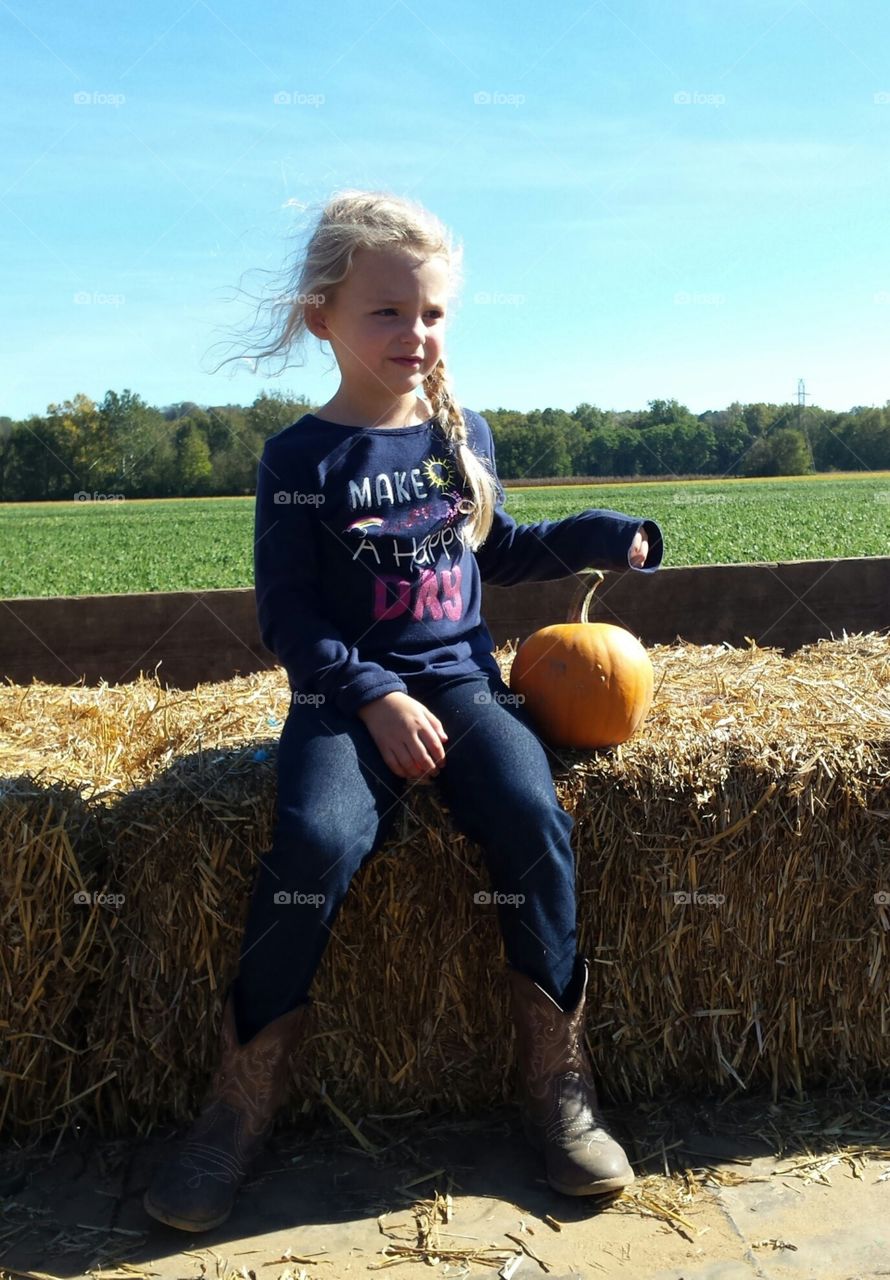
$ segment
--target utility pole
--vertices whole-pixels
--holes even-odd
[[[807,393],[805,389],[804,379],[798,378],[797,405],[797,423],[798,429],[803,435],[806,441],[812,468],[815,472],[815,461],[808,433],[804,424],[803,417]]]

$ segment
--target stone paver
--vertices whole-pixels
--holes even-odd
[[[512,1109],[498,1109],[476,1118],[403,1121],[361,1128],[381,1149],[369,1155],[343,1129],[280,1130],[225,1225],[209,1233],[186,1234],[153,1222],[142,1209],[142,1193],[172,1131],[142,1142],[97,1142],[88,1138],[63,1142],[51,1163],[48,1149],[28,1154],[26,1184],[0,1198],[0,1269],[75,1278],[101,1267],[117,1277],[150,1275],[158,1280],[220,1279],[232,1272],[275,1280],[286,1273],[333,1279],[371,1275],[387,1261],[379,1219],[406,1244],[416,1242],[412,1204],[451,1191],[453,1216],[440,1226],[440,1242],[516,1251],[521,1239],[548,1267],[526,1255],[513,1275],[517,1280],[613,1277],[653,1280],[865,1280],[890,1275],[890,1179],[879,1181],[890,1160],[839,1160],[819,1178],[803,1166],[807,1151],[775,1157],[741,1125],[738,1132],[697,1101],[677,1110],[679,1124],[668,1147],[676,1168],[692,1170],[696,1194],[682,1200],[683,1177],[663,1177],[665,1154],[639,1111],[626,1117],[608,1113],[634,1160],[638,1178],[631,1193],[610,1201],[560,1196],[547,1186],[539,1156],[526,1145]],[[399,1276],[497,1277],[499,1268],[477,1262],[465,1267],[445,1258],[432,1266],[414,1258],[391,1269]],[[708,1171],[736,1185],[708,1184]],[[833,1148],[829,1137],[818,1155],[827,1161]],[[315,1258],[302,1264],[288,1260],[288,1253]],[[544,1221],[547,1214],[562,1224],[559,1232]],[[675,1205],[676,1220],[657,1209]],[[714,1114],[724,1122],[714,1133]]]

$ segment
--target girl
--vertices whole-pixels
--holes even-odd
[[[518,526],[504,510],[491,431],[484,417],[457,404],[445,368],[446,315],[458,281],[461,254],[440,222],[420,205],[388,194],[346,191],[326,204],[306,248],[281,337],[263,355],[283,351],[305,331],[330,344],[342,377],[334,398],[267,440],[256,476],[255,596],[262,640],[285,667],[293,696],[279,745],[277,813],[272,849],[260,859],[236,977],[225,995],[219,1064],[205,1105],[178,1152],[158,1169],[145,1195],[145,1207],[156,1219],[186,1230],[205,1230],[227,1219],[250,1164],[261,1152],[287,1088],[289,1054],[305,1036],[311,984],[352,877],[384,843],[410,786],[434,780],[458,827],[481,846],[494,890],[517,1036],[523,1124],[527,1139],[542,1152],[550,1185],[571,1196],[615,1192],[635,1179],[624,1151],[604,1126],[583,1041],[588,963],[577,951],[572,817],[558,804],[545,746],[499,674],[492,638],[480,614],[481,580],[500,585],[560,578],[592,566],[653,572],[662,560],[661,530],[654,521],[593,509],[558,521]]]

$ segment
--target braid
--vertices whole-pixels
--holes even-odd
[[[466,540],[471,550],[475,550],[483,544],[491,528],[497,496],[496,480],[487,463],[471,448],[468,440],[464,416],[454,397],[444,362],[442,358],[424,380],[423,387],[439,425],[451,447],[461,473],[472,494],[472,500],[467,500]]]

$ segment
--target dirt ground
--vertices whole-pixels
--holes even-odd
[[[168,1129],[142,1141],[103,1141],[77,1133],[23,1152],[9,1147],[0,1154],[0,1278],[28,1275],[134,1280],[141,1276],[172,1280],[263,1280],[358,1277],[383,1269],[399,1276],[570,1280],[606,1277],[654,1280],[748,1280],[753,1277],[861,1280],[890,1275],[890,1095],[857,1099],[811,1095],[774,1104],[761,1097],[728,1102],[674,1098],[606,1115],[631,1157],[638,1181],[611,1199],[565,1197],[547,1186],[540,1157],[525,1144],[514,1108],[499,1108],[471,1118],[446,1116],[363,1117],[356,1136],[335,1117],[313,1129],[278,1129],[225,1225],[203,1234],[183,1233],[147,1217],[141,1199],[154,1165],[177,1134]]]

